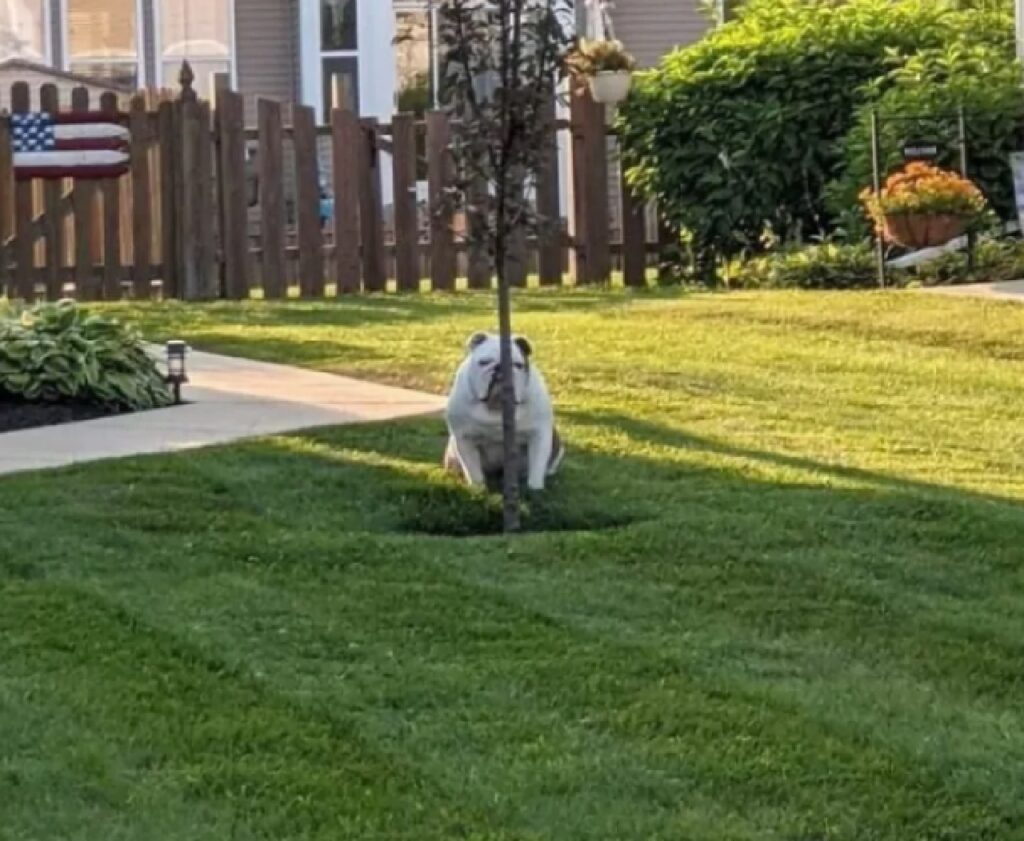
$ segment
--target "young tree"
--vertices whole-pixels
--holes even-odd
[[[457,195],[466,211],[472,244],[485,250],[497,279],[498,317],[501,348],[502,412],[504,448],[503,487],[505,531],[520,530],[519,472],[520,451],[516,439],[516,403],[513,374],[510,282],[521,254],[513,245],[523,233],[537,230],[540,220],[534,210],[533,189],[552,129],[553,103],[565,71],[565,59],[572,46],[575,14],[572,0],[441,0],[439,33],[444,65],[442,76],[443,100],[455,117],[454,150],[458,172]]]

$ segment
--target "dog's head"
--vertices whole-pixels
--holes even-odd
[[[484,402],[494,409],[500,408],[502,387],[503,382],[500,363],[500,341],[497,335],[480,332],[472,335],[467,342],[468,358],[466,371],[473,396],[477,401]],[[530,359],[532,355],[532,346],[525,337],[513,337],[512,350],[513,373],[516,402],[522,404],[526,400],[530,378]]]

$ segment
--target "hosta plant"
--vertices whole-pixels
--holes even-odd
[[[44,304],[0,318],[0,400],[21,400],[31,402],[71,402],[97,404],[119,411],[143,410],[168,405],[172,399],[163,377],[137,333],[116,320],[82,311],[73,301],[64,300],[53,304]]]

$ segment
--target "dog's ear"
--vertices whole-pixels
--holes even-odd
[[[481,331],[473,334],[467,339],[466,346],[467,351],[471,352],[488,339],[487,333]]]
[[[528,359],[533,353],[533,347],[530,341],[525,336],[515,336],[514,341],[515,345],[519,348],[525,359]]]

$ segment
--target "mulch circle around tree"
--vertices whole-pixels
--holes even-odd
[[[32,403],[0,400],[0,433],[61,424],[106,417],[118,413],[102,406],[91,404],[59,403]]]

